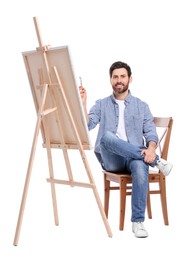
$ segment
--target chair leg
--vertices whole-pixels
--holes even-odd
[[[160,184],[160,189],[161,193],[160,194],[162,209],[163,216],[164,220],[164,224],[166,225],[170,225],[169,224],[168,216],[167,205],[166,190],[165,177],[161,178],[163,177],[160,177],[160,181],[159,186]]]
[[[106,174],[104,174],[104,209],[107,219],[108,217],[109,202],[110,190],[110,180],[109,182],[106,178]]]
[[[119,229],[122,230],[124,229],[124,225],[125,213],[126,197],[126,186],[127,184],[125,178],[121,178],[120,185],[120,220]]]

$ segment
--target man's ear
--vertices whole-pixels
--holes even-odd
[[[130,76],[129,81],[129,83],[132,83],[132,79],[133,81],[132,76]]]

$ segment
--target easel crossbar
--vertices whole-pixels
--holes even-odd
[[[62,184],[73,186],[77,186],[87,188],[92,188],[92,189],[96,187],[96,185],[94,184],[85,183],[81,182],[71,181],[64,180],[54,179],[47,178],[47,182],[51,183]]]
[[[52,148],[61,149],[65,148],[63,149],[78,149],[78,145],[76,144],[72,144],[64,143],[66,144],[55,143],[51,143],[50,146]],[[91,150],[91,146],[86,144],[87,145],[82,144],[83,149],[86,150]],[[47,148],[46,144],[44,143],[42,144],[43,148]]]
[[[52,108],[48,109],[47,109],[42,112],[41,115],[41,116],[45,116],[51,113],[56,111],[57,109],[57,107]]]

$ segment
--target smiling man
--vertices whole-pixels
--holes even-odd
[[[95,154],[101,165],[104,170],[114,172],[127,172],[132,175],[132,214],[131,218],[132,224],[132,230],[136,237],[147,237],[148,233],[145,228],[143,223],[145,219],[146,202],[148,189],[148,170],[149,166],[156,167],[161,170],[161,172],[167,176],[170,172],[173,165],[160,158],[156,154],[156,150],[158,139],[152,113],[151,114],[148,104],[136,97],[132,96],[128,86],[132,81],[132,75],[130,66],[123,62],[119,61],[112,64],[109,70],[111,84],[113,91],[112,95],[96,101],[95,105],[90,110],[88,114],[87,111],[86,104],[87,96],[86,89],[82,86],[80,86],[80,92],[87,121],[89,130],[94,129],[99,123],[99,129],[95,145]]]

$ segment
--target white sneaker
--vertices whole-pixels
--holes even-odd
[[[166,176],[168,176],[172,169],[173,165],[165,160],[163,159],[159,159],[157,162],[156,167]]]
[[[144,222],[133,222],[132,225],[132,230],[136,237],[139,238],[143,238],[148,237],[148,233],[145,229],[143,223]]]

